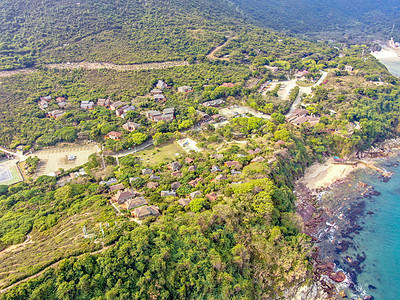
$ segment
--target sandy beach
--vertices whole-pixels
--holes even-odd
[[[333,164],[333,159],[329,159],[323,164],[317,163],[308,168],[304,176],[300,181],[302,183],[310,189],[312,190],[321,187],[328,187],[336,181],[344,178],[348,176],[351,172],[360,168],[364,168],[365,166],[361,164],[355,165],[345,165]]]
[[[375,58],[380,59],[391,58],[395,58],[399,57],[398,53],[395,49],[385,46],[383,46],[381,51],[376,51],[371,53]]]

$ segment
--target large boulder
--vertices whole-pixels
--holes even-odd
[[[332,273],[329,275],[330,279],[331,279],[336,282],[342,282],[346,279],[346,275],[341,271]]]

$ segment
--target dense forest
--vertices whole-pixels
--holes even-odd
[[[257,0],[253,1],[245,0],[232,0],[242,12],[250,20],[256,20],[258,24],[276,29],[276,30],[285,31],[310,37],[311,36],[323,39],[330,38],[342,41],[362,41],[369,37],[373,39],[378,37],[388,39],[394,24],[396,25],[394,33],[397,37],[400,32],[400,20],[396,12],[399,8],[399,1],[392,0],[388,1],[384,0],[377,1],[365,0],[350,1],[346,0],[330,0],[326,1],[304,0],[285,1]]]
[[[228,13],[220,1],[215,2],[203,0],[193,1],[135,1],[115,2],[90,0],[81,2],[48,0],[39,2],[35,1],[15,1],[1,0],[0,5],[0,30],[2,34],[0,38],[0,65],[2,69],[9,69],[32,66],[38,63],[77,61],[100,61],[124,64],[184,59],[189,56],[205,55],[213,47],[224,41],[225,32],[235,28],[235,12]]]
[[[229,1],[211,1],[205,0],[189,1],[127,1],[123,3],[91,0],[78,3],[66,0],[24,1],[1,0],[0,6],[0,69],[5,70],[28,67],[43,63],[78,61],[95,61],[127,64],[173,60],[180,60],[207,54],[209,50],[222,42],[230,34],[242,26],[246,21],[267,28],[308,36],[319,33],[322,38],[330,37],[341,41],[362,39],[368,36],[389,38],[393,23],[397,25],[394,32],[395,36],[399,33],[400,23],[396,13],[398,5],[395,1],[357,1],[350,4],[346,1],[245,1],[241,0]]]

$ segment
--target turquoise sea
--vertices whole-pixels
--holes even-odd
[[[347,248],[347,251],[339,251],[335,246],[336,261],[343,269],[352,270],[352,277],[356,276],[356,285],[348,291],[350,298],[356,299],[360,296],[368,295],[378,300],[395,300],[400,299],[400,166],[399,157],[377,161],[378,165],[394,173],[392,179],[388,182],[383,182],[376,172],[363,170],[353,173],[350,183],[340,186],[331,194],[344,196],[347,200],[346,205],[338,212],[344,220],[350,220],[349,226],[352,230],[339,229],[330,236],[330,244],[336,238],[335,245],[341,239],[350,241],[345,247],[338,247],[342,250]],[[381,58],[380,60],[393,75],[400,77],[400,57],[393,57],[389,58]],[[355,186],[362,182],[378,191],[380,195],[361,197],[355,192]],[[354,210],[354,214],[349,213],[348,210]],[[350,297],[354,290],[359,290]],[[357,191],[364,190],[358,186]],[[341,224],[344,229],[347,224]]]
[[[360,282],[364,283],[369,282],[375,282],[378,289],[373,294],[376,299],[400,299],[400,170],[391,168],[395,174],[389,183],[378,183],[377,187],[382,193],[373,205],[377,212],[371,220],[367,223],[366,230],[362,236],[361,245],[364,246],[370,257],[367,262],[371,265],[367,267],[365,272],[360,276]],[[400,77],[400,57],[381,59],[380,60],[388,69],[394,75]],[[369,181],[372,185],[373,177],[367,177]]]
[[[400,77],[400,57],[391,57],[389,58],[381,58],[379,59],[381,63],[383,63],[392,74],[396,76]]]
[[[392,158],[377,161],[378,166],[394,173],[390,181],[384,183],[378,172],[370,170],[360,170],[353,172],[347,180],[337,185],[323,196],[319,203],[327,210],[326,223],[335,225],[321,234],[321,242],[317,244],[320,248],[320,256],[326,261],[335,262],[337,269],[345,271],[350,281],[344,289],[350,299],[358,299],[370,296],[378,300],[395,300],[400,299],[400,155]]]
[[[370,294],[376,299],[395,300],[400,298],[400,169],[391,167],[385,167],[393,171],[395,174],[390,181],[386,183],[378,180],[376,174],[368,174],[362,173],[358,175],[366,184],[374,186],[375,189],[382,194],[378,196],[374,196],[366,202],[366,212],[370,211],[374,213],[367,216],[362,223],[363,229],[353,240],[359,251],[363,251],[366,257],[363,270],[358,277],[359,284]],[[377,288],[375,290],[367,287],[371,285]]]

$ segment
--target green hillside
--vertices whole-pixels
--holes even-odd
[[[390,0],[381,0],[377,1],[367,0],[357,0],[353,1],[343,0],[313,1],[315,0],[285,0],[281,1],[271,0],[231,0],[243,14],[247,16],[249,20],[256,20],[260,25],[299,34],[309,35],[314,34],[323,38],[330,37],[334,37],[345,40],[343,36],[355,40],[362,40],[368,37],[388,37],[394,23],[397,27],[395,33],[398,35],[400,31],[400,19],[397,13],[399,6],[398,1]]]
[[[350,37],[362,38],[367,35],[388,36],[394,23],[400,26],[398,17],[395,13],[397,5],[394,1],[357,1],[350,4],[346,1],[318,1],[298,0],[294,1],[238,0],[229,1],[217,0],[178,1],[164,0],[137,1],[131,0],[122,2],[96,1],[92,0],[77,2],[65,0],[23,1],[0,0],[0,70],[28,67],[41,63],[77,61],[108,62],[119,64],[127,64],[173,60],[182,60],[207,54],[211,48],[221,43],[229,33],[243,25],[245,21],[282,31],[308,35],[320,32],[330,32],[341,38],[346,31]]]
[[[190,56],[205,55],[210,49],[223,41],[225,32],[235,24],[235,14],[229,12],[218,2],[204,0],[190,1],[178,1],[162,0],[142,1],[130,0],[121,2],[99,1],[92,0],[79,2],[66,0],[22,1],[0,0],[0,68],[5,69],[30,66],[38,62],[86,61],[103,61],[123,64],[184,59]]]

